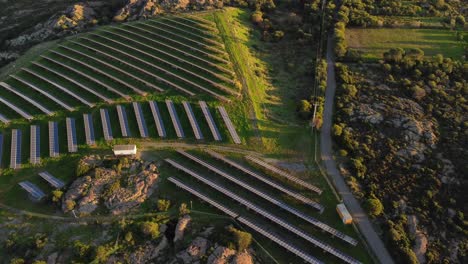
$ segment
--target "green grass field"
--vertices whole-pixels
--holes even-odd
[[[464,53],[463,47],[463,43],[456,40],[455,32],[442,29],[414,29],[381,28],[377,29],[346,29],[346,40],[349,48],[359,50],[363,52],[363,59],[374,60],[382,59],[383,53],[392,48],[402,48],[404,49],[419,48],[424,51],[426,56],[433,56],[440,53],[446,57],[450,57],[458,59],[462,57]]]

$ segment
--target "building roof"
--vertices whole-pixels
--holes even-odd
[[[114,151],[132,151],[136,149],[136,145],[132,144],[128,145],[115,145],[113,148]]]

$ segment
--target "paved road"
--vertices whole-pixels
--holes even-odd
[[[334,64],[333,41],[329,36],[327,48],[327,60],[328,66],[327,71],[328,75],[323,118],[323,124],[320,136],[321,159],[338,192],[352,215],[354,220],[375,256],[376,256],[380,263],[386,264],[394,263],[389,253],[385,247],[382,241],[374,229],[369,219],[357,200],[351,192],[337,168],[337,164],[333,158],[332,149],[332,144],[331,131],[333,111],[335,90],[336,90],[336,84]]]

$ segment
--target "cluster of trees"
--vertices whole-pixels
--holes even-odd
[[[311,120],[309,119],[314,118],[312,121],[315,128],[320,129],[322,125],[323,121],[323,106],[325,91],[327,83],[327,63],[325,59],[323,59],[318,61],[318,65],[315,66],[316,70],[316,79],[317,93],[311,96],[309,100],[300,100],[296,109],[296,111],[299,117],[304,120]],[[318,106],[315,108],[314,103]],[[315,113],[315,119],[314,116],[314,111]]]
[[[381,223],[392,251],[398,263],[417,263],[411,249],[413,241],[408,232],[408,226],[405,212],[416,215],[421,225],[426,229],[431,239],[426,257],[430,263],[452,262],[449,244],[458,241],[461,250],[468,245],[466,224],[463,211],[467,201],[463,191],[467,189],[465,173],[468,169],[468,165],[464,157],[468,156],[466,145],[468,141],[468,122],[466,118],[468,90],[468,68],[465,62],[457,61],[438,55],[431,58],[424,57],[424,51],[417,49],[404,50],[396,48],[386,52],[382,61],[373,68],[352,69],[344,64],[337,63],[337,79],[339,86],[337,92],[337,109],[333,131],[336,140],[341,149],[339,153],[344,156],[348,156],[352,176],[348,179],[351,187],[364,202],[365,208]],[[355,113],[361,105],[371,105],[376,103],[392,109],[394,100],[409,100],[420,106],[424,113],[423,119],[433,123],[435,128],[436,145],[424,151],[425,159],[416,163],[402,158],[396,153],[405,145],[399,131],[395,131],[383,124],[375,125],[355,118]],[[444,172],[444,159],[448,159],[453,166],[452,179],[448,182],[441,179]],[[458,251],[458,260],[462,263],[465,256],[463,251]],[[384,84],[387,86],[386,91],[375,87]],[[373,75],[377,76],[372,78],[374,85],[366,81]],[[402,201],[407,209],[401,211]],[[407,117],[412,118],[410,112]]]

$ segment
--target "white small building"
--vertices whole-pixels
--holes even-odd
[[[344,203],[341,203],[337,205],[336,209],[341,219],[344,224],[351,224],[353,220],[351,215],[347,209]]]
[[[137,153],[137,149],[136,145],[115,145],[113,149],[114,155],[117,156],[135,156]]]

